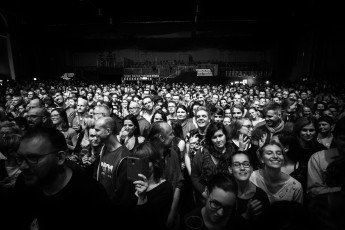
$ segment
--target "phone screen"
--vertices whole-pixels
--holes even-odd
[[[138,175],[138,174],[142,174],[146,176],[148,180],[149,172],[149,163],[148,158],[144,158],[128,157],[127,162],[127,179],[131,181],[143,180]]]

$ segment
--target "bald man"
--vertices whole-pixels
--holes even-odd
[[[52,125],[52,123],[49,117],[49,115],[46,109],[37,107],[38,108],[31,108],[28,112],[26,117],[27,119],[29,128],[39,127],[42,126],[46,126],[51,127]]]
[[[128,149],[119,142],[116,136],[116,128],[115,121],[110,117],[101,117],[95,121],[95,125],[96,135],[104,146],[101,150],[100,154],[100,158],[98,166],[96,179],[104,186],[110,199],[111,199],[113,204],[117,204],[119,202],[119,198],[123,191],[121,185],[124,185],[127,179],[126,174],[120,173],[124,171],[117,169],[120,162],[124,160],[130,153]]]
[[[36,98],[32,99],[29,103],[28,106],[30,109],[33,108],[44,108],[44,104],[43,100],[42,100],[38,98]]]

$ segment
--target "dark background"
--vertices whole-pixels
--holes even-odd
[[[263,1],[243,0],[239,1],[201,0],[147,1],[69,0],[30,1],[6,0],[0,2],[0,12],[7,22],[0,20],[0,33],[4,36],[10,35],[16,79],[29,79],[36,77],[43,79],[58,78],[65,72],[72,72],[79,68],[90,68],[94,70],[96,63],[90,59],[89,55],[109,51],[126,50],[131,53],[139,52],[141,55],[149,52],[159,59],[164,59],[164,53],[191,53],[195,62],[203,59],[197,55],[198,50],[218,50],[238,53],[242,61],[250,61],[254,58],[251,53],[260,52],[272,70],[272,81],[292,81],[307,77],[317,80],[336,81],[343,78],[344,73],[343,54],[345,50],[344,41],[344,16],[340,1],[320,1],[306,0],[278,1]],[[1,76],[8,76],[7,55],[5,47],[5,39],[1,39],[1,72]],[[118,69],[108,74],[118,78],[123,73]],[[223,61],[220,55],[216,61]],[[75,62],[77,55],[79,62]],[[99,76],[99,72],[92,73]]]

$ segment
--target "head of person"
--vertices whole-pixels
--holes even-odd
[[[181,121],[182,122],[184,122],[187,118],[188,120],[188,112],[186,106],[185,106],[181,104],[179,106],[178,104],[176,111],[177,119]]]
[[[276,134],[272,136],[271,140],[281,143],[282,147],[283,145],[285,155],[290,159],[294,161],[298,161],[300,156],[300,153],[298,140],[294,134],[291,132],[285,131],[277,135]]]
[[[38,98],[35,98],[33,99],[29,102],[28,107],[29,109],[34,108],[44,108],[45,106],[45,104],[43,100]]]
[[[321,116],[317,121],[318,128],[318,132],[322,134],[326,135],[330,133],[331,133],[334,128],[335,123],[333,118],[329,116]]]
[[[88,102],[86,97],[82,96],[78,98],[77,101],[77,112],[80,114],[85,114],[87,112],[88,108]]]
[[[218,100],[219,100],[219,96],[217,94],[213,94],[212,97],[211,101],[213,105],[214,103],[214,105],[217,104]]]
[[[215,107],[214,108],[212,112],[213,118],[213,120],[216,122],[223,122],[224,117],[224,113],[223,109],[217,106]]]
[[[176,94],[175,93],[172,97],[172,100],[175,101],[176,105],[178,105],[180,101],[180,96]]]
[[[168,102],[168,113],[170,114],[174,114],[176,112],[177,106],[176,102],[172,100]]]
[[[234,97],[233,102],[234,100],[234,104],[240,104],[241,102],[241,95],[239,94],[235,94]]]
[[[226,105],[228,106],[225,106],[224,111],[224,117],[229,117],[231,119],[232,118],[232,114],[230,105]]]
[[[224,125],[226,126],[230,126],[231,124],[231,118],[229,117],[224,117],[223,122]]]
[[[274,140],[272,140],[262,146],[263,147],[259,149],[259,159],[264,168],[280,169],[280,168],[286,164],[286,160],[284,148],[281,144],[281,143]]]
[[[256,120],[256,119],[258,116],[258,112],[256,108],[254,107],[252,107],[248,110],[250,119],[255,120]]]
[[[183,136],[183,133],[182,124],[180,120],[173,120],[171,121],[171,125],[173,132],[174,136],[179,138],[181,139],[185,138]]]
[[[62,105],[64,103],[64,99],[61,93],[60,92],[56,92],[54,96],[53,95],[54,101],[57,105]]]
[[[293,127],[293,131],[297,137],[301,140],[305,142],[310,142],[316,139],[317,133],[316,127],[315,123],[313,119],[308,117],[302,117],[298,119],[297,119]]]
[[[30,129],[31,128],[38,126],[42,126],[46,123],[47,123],[49,119],[49,115],[46,109],[42,108],[33,108],[29,110],[26,117],[28,121],[28,125]]]
[[[110,139],[108,138],[113,138],[117,139],[114,137],[111,136],[116,134],[116,125],[114,119],[110,117],[101,117],[95,121],[95,127],[97,138],[103,143],[107,142]]]
[[[29,186],[34,186],[45,187],[51,185],[52,181],[56,180],[59,173],[64,166],[68,150],[64,135],[58,130],[52,127],[35,127],[35,128],[28,130],[26,134],[23,136],[16,154],[16,161],[23,173],[25,184]]]
[[[67,131],[69,127],[69,125],[67,115],[65,110],[61,108],[56,108],[51,111],[51,118],[53,125],[53,126],[58,127],[56,126],[61,125],[61,129],[64,131]]]
[[[236,207],[236,200],[238,191],[238,187],[236,181],[229,175],[221,172],[212,176],[208,182],[206,186],[206,195],[205,210],[209,220],[214,224],[220,223],[226,218],[230,216],[235,213]]]
[[[232,115],[233,118],[236,119],[242,118],[244,114],[244,107],[240,104],[234,104],[231,109]]]
[[[151,142],[157,143],[160,145],[165,147],[166,149],[171,147],[172,141],[174,137],[173,131],[171,127],[168,123],[163,121],[159,121],[152,124],[151,123],[148,136],[148,140]]]
[[[131,114],[129,114],[124,118],[124,122],[123,127],[129,134],[127,135],[131,136],[133,135],[136,136],[140,136],[140,129],[139,124],[135,115]]]
[[[311,117],[312,115],[312,111],[310,107],[305,105],[302,107],[302,116],[307,117]]]
[[[210,110],[203,106],[199,106],[196,111],[195,118],[196,116],[196,121],[199,129],[206,129],[210,122],[211,118],[211,115]]]
[[[194,117],[193,116],[195,117],[196,113],[198,107],[202,105],[198,102],[196,101],[195,100],[192,104],[191,108],[190,117]]]
[[[95,106],[94,110],[93,111],[93,116],[94,120],[97,120],[102,117],[110,117],[111,111],[109,107],[107,105],[103,104],[101,105],[99,105]]]
[[[162,121],[163,121],[167,122],[167,118],[165,114],[162,110],[156,110],[153,115],[151,119],[151,124],[155,122]]]
[[[281,108],[279,105],[275,104],[271,103],[273,104],[268,104],[265,108],[265,119],[267,126],[272,127],[272,128],[276,127],[280,124],[281,120]]]
[[[135,147],[133,155],[133,157],[141,158],[139,159],[147,158],[149,162],[149,166],[150,172],[149,177],[153,176],[153,179],[156,183],[160,181],[160,180],[163,176],[164,168],[161,156],[160,155],[155,146],[151,143],[147,141],[141,143]]]
[[[151,98],[147,96],[148,97],[144,97],[142,101],[143,103],[143,108],[148,111],[152,111],[154,106],[153,102]]]
[[[253,171],[252,161],[249,155],[245,152],[236,152],[232,154],[231,159],[231,165],[229,169],[230,172],[238,183],[245,182],[249,181],[249,179]]]
[[[251,120],[247,118],[241,118],[233,121],[230,126],[230,138],[236,140],[239,138],[240,134],[243,134],[245,138],[245,136],[251,137],[251,136],[253,129],[253,125]]]
[[[284,110],[288,113],[292,113],[296,112],[297,108],[297,101],[293,100],[289,98],[284,100],[283,101],[281,105],[283,111]]]
[[[228,134],[227,132],[224,124],[219,122],[213,122],[211,123],[210,123],[207,129],[205,137],[205,143],[209,148],[213,148],[217,150],[222,150],[226,145],[228,138]]]

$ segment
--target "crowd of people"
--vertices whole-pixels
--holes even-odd
[[[0,193],[3,200],[2,229],[102,229],[106,227],[129,229],[165,229],[169,230],[202,229],[252,229],[260,227],[271,229],[345,229],[345,90],[339,86],[323,83],[300,82],[284,84],[257,84],[201,85],[181,83],[135,84],[88,83],[77,81],[44,81],[20,82],[12,81],[3,86],[0,105]],[[133,178],[133,167],[139,167]]]

